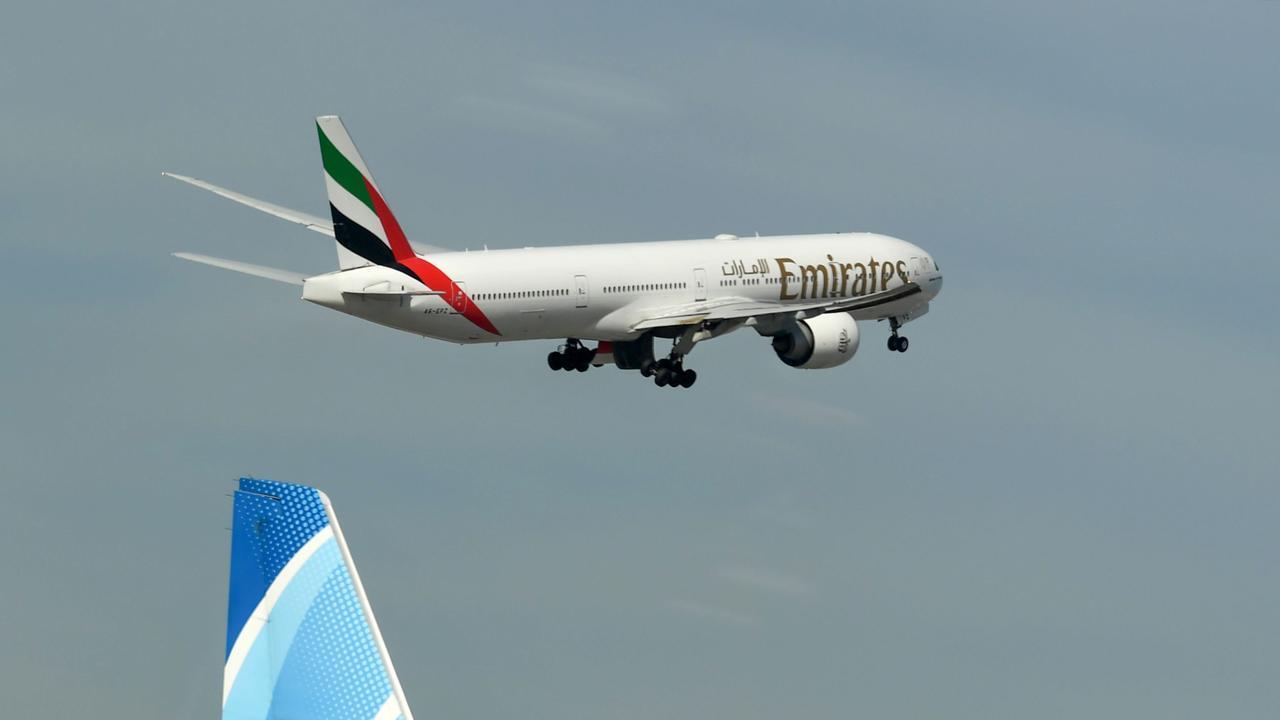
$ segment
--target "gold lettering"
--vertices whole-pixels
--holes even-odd
[[[786,269],[786,263],[796,263],[792,258],[775,258],[780,274],[780,300],[788,300],[795,299],[799,296],[795,294],[788,294],[788,279],[797,277]]]
[[[881,291],[888,290],[888,286],[895,274],[895,268],[889,261],[885,261],[882,265],[881,276]]]
[[[908,284],[910,282],[907,270],[907,263],[904,261],[897,261],[896,266],[898,275],[904,285]]]
[[[849,276],[850,272],[855,266],[852,264],[846,263],[842,263],[841,268],[841,283],[839,293],[839,297],[847,297],[849,292]]]
[[[867,288],[868,276],[867,267],[861,263],[856,263],[852,266],[857,269],[857,274],[853,282],[852,295],[857,297],[867,294]]]
[[[877,266],[880,264],[872,257],[869,262],[869,267],[870,285],[869,292],[874,294],[877,290]]]
[[[829,271],[825,264],[801,266],[801,297],[819,298],[825,296],[829,290]],[[822,278],[822,287],[821,292],[817,290],[819,273]]]

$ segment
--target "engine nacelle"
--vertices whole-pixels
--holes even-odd
[[[772,345],[780,360],[791,367],[806,369],[818,369],[836,367],[851,360],[859,347],[860,337],[857,323],[849,313],[836,312],[798,321],[787,330],[773,336]]]

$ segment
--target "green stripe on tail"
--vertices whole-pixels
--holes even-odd
[[[370,209],[374,211],[374,205],[362,174],[334,145],[328,138],[317,122],[317,130],[321,147],[323,167],[326,173],[336,182]]]

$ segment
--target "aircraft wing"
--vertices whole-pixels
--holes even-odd
[[[736,320],[792,313],[811,316],[829,312],[849,312],[892,302],[921,292],[920,286],[914,282],[888,291],[854,298],[834,298],[806,303],[783,303],[779,301],[763,301],[739,297],[724,298],[656,309],[633,323],[631,327],[633,331],[675,326],[692,325],[707,321]]]
[[[675,326],[694,325],[702,322],[744,318],[788,312],[803,312],[821,306],[817,304],[802,304],[784,305],[779,302],[764,302],[741,297],[730,297],[707,301],[702,301],[664,308],[653,309],[630,327],[633,331]]]
[[[840,298],[830,304],[824,312],[842,311],[847,312],[873,307],[885,304],[918,294],[922,291],[921,286],[914,282],[910,282],[891,290],[855,298]]]
[[[162,175],[208,191],[217,195],[285,220],[302,225],[308,229],[330,237],[336,236],[331,222],[324,218],[288,208],[266,201],[258,199],[194,178],[174,173],[162,172]],[[410,243],[416,253],[423,254],[450,252],[448,249],[436,246]]]

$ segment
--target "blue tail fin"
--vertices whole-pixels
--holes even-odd
[[[226,654],[222,720],[413,720],[328,497],[308,486],[242,478],[234,498]]]

